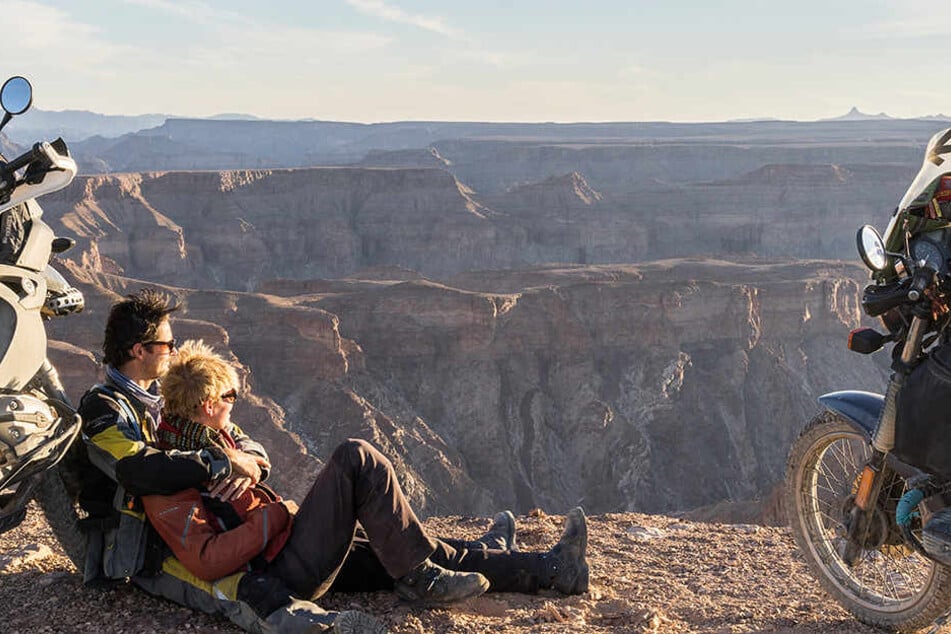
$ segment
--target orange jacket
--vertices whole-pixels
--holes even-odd
[[[228,530],[223,519],[210,512],[204,503],[203,494],[197,489],[188,489],[172,495],[150,495],[141,497],[149,521],[182,564],[193,574],[206,581],[213,581],[243,569],[250,569],[250,561],[261,554],[267,562],[271,560],[280,552],[290,535],[293,517],[281,500],[266,487],[257,486],[248,490],[236,500],[230,503],[242,523]]]

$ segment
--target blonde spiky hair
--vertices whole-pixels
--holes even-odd
[[[161,392],[165,399],[165,408],[171,415],[191,419],[195,416],[199,407],[207,400],[218,401],[221,395],[230,390],[239,388],[239,379],[234,367],[201,340],[187,340],[178,349],[178,353],[172,357],[168,370],[161,382]]]

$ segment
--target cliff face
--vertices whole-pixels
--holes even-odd
[[[366,359],[366,375],[414,406],[414,412],[464,456],[468,473],[501,504],[519,508],[558,508],[580,502],[594,509],[634,509],[655,512],[685,509],[724,499],[745,499],[761,495],[781,477],[786,451],[802,424],[814,414],[817,394],[846,386],[879,389],[884,376],[873,364],[844,350],[844,334],[858,322],[856,268],[822,265],[738,266],[715,262],[670,262],[655,265],[536,271],[530,286],[504,273],[467,276],[443,286],[419,281],[319,300],[319,304],[341,317],[341,333],[359,342]]]
[[[354,435],[372,439],[392,457],[414,502],[426,513],[490,513],[494,508],[566,508],[581,502],[593,512],[623,509],[651,512],[684,510],[725,500],[744,500],[764,495],[780,477],[787,449],[800,428],[816,411],[815,397],[828,390],[850,388],[881,390],[885,374],[872,361],[844,350],[845,334],[860,321],[855,298],[863,276],[858,267],[826,262],[735,264],[706,259],[611,267],[538,267],[521,271],[467,274],[437,282],[425,280],[352,279],[323,284],[284,282],[269,287],[284,296],[175,289],[187,306],[174,323],[177,338],[202,337],[236,355],[254,397],[236,417],[256,435],[263,435],[276,454],[281,489],[300,496],[319,463],[339,441]],[[56,352],[74,394],[90,382],[91,360],[78,350],[97,348],[108,302],[135,283],[73,267],[91,301],[88,312],[55,323],[54,338],[71,342]]]
[[[81,178],[66,189],[44,200],[51,222],[62,231],[79,238],[82,262],[96,269],[186,286],[249,289],[261,280],[280,277],[309,278],[341,275],[377,264],[420,265],[460,271],[493,245],[496,228],[486,221],[484,210],[450,174],[438,170],[339,169],[139,174]]]
[[[618,263],[697,255],[739,255],[854,258],[854,228],[877,218],[883,221],[912,173],[907,167],[880,165],[797,165],[775,164],[724,180],[638,188],[624,194],[603,192],[581,173],[573,172],[522,185],[498,195],[479,195],[443,169],[325,168],[212,172],[181,172],[82,177],[65,190],[44,198],[48,221],[60,232],[78,238],[80,247],[70,257],[95,270],[188,287],[251,290],[271,278],[306,279],[348,276],[367,268],[400,267],[435,278],[468,270],[515,268],[549,262],[584,264]]]

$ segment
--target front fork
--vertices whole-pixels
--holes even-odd
[[[863,549],[877,509],[877,504],[883,483],[887,455],[894,447],[897,416],[897,396],[921,351],[921,342],[929,324],[927,317],[914,316],[900,356],[894,363],[880,418],[872,439],[873,454],[865,466],[857,483],[854,505],[849,512],[847,540],[842,556],[846,564],[852,566]]]
[[[72,409],[72,405],[66,393],[63,385],[60,379],[58,372],[48,359],[45,358],[40,368],[34,376],[33,380],[38,388],[48,397],[56,400]]]

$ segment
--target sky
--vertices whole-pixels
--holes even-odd
[[[453,1],[449,0],[226,0],[0,0],[3,41],[0,76],[25,75],[34,85],[34,106],[44,110],[80,110],[129,115],[155,113],[189,116],[242,113],[275,119],[312,119],[369,122],[412,120],[467,121],[716,121],[768,117],[808,121],[841,115],[856,105],[862,112],[908,118],[951,112],[951,82],[944,79],[951,42],[951,3],[914,0],[715,0],[508,0]]]

